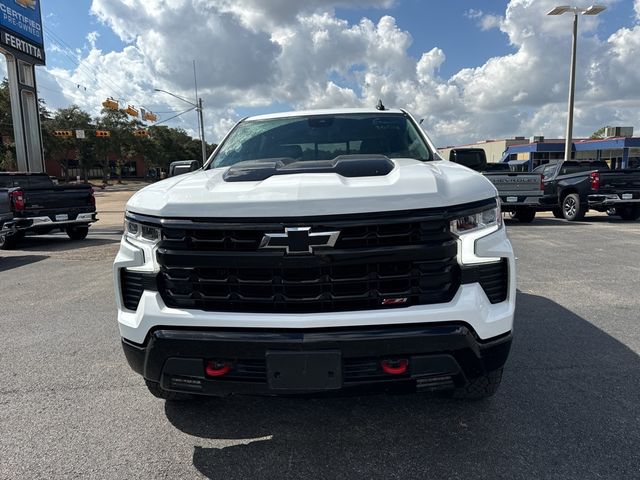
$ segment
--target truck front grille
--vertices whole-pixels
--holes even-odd
[[[284,313],[309,313],[393,308],[450,302],[460,285],[460,270],[456,261],[457,243],[449,228],[449,219],[445,211],[418,212],[327,217],[301,221],[264,221],[256,219],[231,223],[213,222],[166,222],[162,228],[162,241],[159,246],[157,256],[160,267],[158,286],[165,303],[171,307],[209,311]],[[284,250],[260,249],[260,242],[265,234],[283,232],[286,227],[310,227],[312,232],[340,231],[334,247],[317,249],[309,255],[287,255]]]
[[[451,219],[481,211],[496,200],[490,200],[475,204],[431,210],[306,218],[263,219],[259,218],[233,220],[217,219],[170,219],[154,220],[163,232],[156,254],[160,270],[157,277],[158,290],[168,307],[208,311],[262,313],[312,313],[380,309],[446,303],[452,300],[464,279],[457,261],[457,242],[449,227]],[[296,245],[293,252],[285,251],[284,246],[290,245],[292,231],[313,233],[340,232],[334,245],[321,244],[310,253]],[[503,291],[493,288],[494,274],[503,275],[503,270],[478,272],[474,269],[474,278],[482,273],[483,287],[492,301],[501,297]],[[273,247],[271,243],[260,248],[266,233],[280,242]]]
[[[161,267],[159,279],[160,292],[168,306],[213,311],[288,313],[307,313],[358,310],[441,303],[450,301],[458,288],[459,278],[454,256],[435,260],[419,262],[369,262],[347,265],[296,267],[209,267],[181,268]]]

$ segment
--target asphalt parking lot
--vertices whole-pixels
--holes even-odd
[[[121,351],[116,321],[110,268],[119,242],[118,228],[96,225],[85,242],[71,242],[62,234],[27,238],[18,251],[0,252],[0,326],[2,333],[0,357],[0,478],[249,478],[488,478],[577,478],[640,479],[640,222],[626,223],[604,216],[590,216],[587,222],[574,224],[548,217],[526,224],[508,223],[509,233],[518,257],[518,307],[513,348],[500,392],[490,400],[468,403],[418,395],[385,395],[332,398],[271,398],[235,397],[190,403],[166,403],[149,395],[141,379],[129,370]]]

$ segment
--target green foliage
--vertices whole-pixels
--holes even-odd
[[[0,136],[13,136],[13,128],[11,110],[8,80],[4,79],[0,84]]]
[[[199,140],[191,138],[184,130],[163,126],[152,126],[148,128],[149,137],[133,135],[135,131],[146,127],[140,120],[131,117],[122,110],[103,109],[97,119],[92,119],[90,114],[76,105],[50,112],[42,99],[39,106],[45,159],[55,158],[68,173],[70,160],[78,160],[81,169],[85,172],[94,167],[102,168],[105,182],[114,162],[118,173],[128,161],[142,157],[147,168],[161,168],[166,170],[171,162],[179,160],[201,159],[201,148]],[[0,83],[0,134],[13,138],[13,131],[8,83],[6,79]],[[0,142],[0,169],[9,169],[3,165],[11,166],[15,164],[15,151]],[[85,130],[85,139],[76,139],[75,134],[71,137],[64,137],[53,135],[58,130]],[[95,137],[95,130],[107,130],[111,132],[111,137]],[[216,145],[207,145],[207,154],[211,153]]]
[[[591,134],[590,139],[601,139],[605,138],[605,131],[608,126],[605,126],[600,128]]]

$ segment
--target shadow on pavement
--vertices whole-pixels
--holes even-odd
[[[50,257],[43,255],[26,255],[24,256],[0,256],[0,272],[4,272],[47,259]]]
[[[34,250],[48,252],[70,251],[85,248],[106,245],[120,242],[120,237],[108,238],[92,238],[91,234],[85,240],[71,240],[64,234],[51,234],[47,235],[37,235],[33,236],[29,235],[20,240],[16,248],[18,250],[26,250],[24,251]]]
[[[563,219],[559,219],[547,217],[537,217],[530,223],[522,223],[515,219],[511,219],[505,216],[505,223],[509,228],[520,227],[530,227],[543,226],[566,227],[572,227],[572,226],[589,224],[589,221],[570,222]]]
[[[639,407],[640,403],[640,357],[630,349],[585,320],[546,298],[520,293],[514,343],[500,391],[491,399],[478,402],[461,402],[418,395],[385,395],[314,399],[234,397],[190,403],[165,402],[166,417],[176,428],[194,437],[193,464],[198,471],[211,478],[432,478],[437,479],[468,478],[638,478],[640,463],[637,448],[640,443]]]
[[[616,216],[609,216],[603,215],[591,216],[587,215],[582,221],[576,221],[570,222],[564,219],[558,219],[550,217],[537,217],[530,223],[522,223],[515,219],[505,217],[505,222],[509,227],[524,226],[549,226],[568,227],[577,225],[594,224],[638,224],[638,221],[625,221]]]

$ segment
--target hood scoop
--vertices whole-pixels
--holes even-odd
[[[224,182],[262,181],[276,175],[315,173],[334,173],[346,177],[361,177],[384,176],[390,173],[394,168],[394,163],[387,157],[383,155],[340,155],[331,160],[297,161],[290,158],[277,158],[265,160],[253,160],[241,162],[229,168],[223,176]]]

